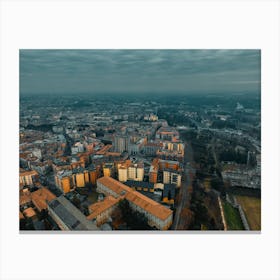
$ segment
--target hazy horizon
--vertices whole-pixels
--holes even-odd
[[[148,94],[200,94],[207,93],[212,94],[255,93],[260,94],[261,62],[261,50],[20,50],[19,56],[20,60],[20,95],[47,94]]]

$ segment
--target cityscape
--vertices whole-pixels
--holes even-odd
[[[20,50],[20,101],[19,152],[19,227],[20,231],[213,231],[261,231],[261,133],[260,50]]]

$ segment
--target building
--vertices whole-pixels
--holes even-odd
[[[37,217],[36,213],[32,207],[30,207],[26,209],[23,211],[23,214],[25,218],[31,218],[32,220],[36,220],[37,218]]]
[[[145,115],[144,118],[145,121],[150,121],[155,122],[153,121],[158,121],[158,116],[152,113]]]
[[[180,166],[180,163],[178,161],[164,160],[161,159],[158,161],[159,167],[161,171],[166,168],[167,169],[175,170],[179,170]]]
[[[113,143],[114,151],[116,152],[123,153],[124,151],[128,152],[128,149],[129,137],[125,135],[116,135],[115,134]]]
[[[159,166],[159,159],[155,158],[152,163],[150,167],[149,174],[149,182],[152,183],[157,183],[158,176]]]
[[[96,221],[97,226],[98,226],[106,222],[110,218],[112,213],[116,208],[118,203],[120,199],[114,198],[115,197],[109,195],[102,201],[100,201],[91,205],[88,207],[89,211],[90,214],[87,217],[87,219],[92,221]]]
[[[75,184],[73,180],[73,175],[71,170],[67,170],[63,171],[59,171],[55,176],[55,183],[56,185],[64,194],[69,192],[75,188]]]
[[[143,145],[141,150],[145,155],[150,156],[155,156],[161,147],[161,144],[156,142],[148,142],[144,144]]]
[[[84,151],[84,147],[82,143],[78,142],[77,143],[76,142],[72,148],[71,146],[71,152],[72,154],[83,153]]]
[[[156,133],[156,139],[166,140],[171,141],[175,141],[179,139],[179,133],[175,128],[167,126],[163,126],[159,128]]]
[[[83,168],[77,168],[79,169],[74,169],[72,172],[73,182],[76,188],[77,187],[85,187],[86,183],[90,182],[89,181],[89,172]]]
[[[163,172],[163,183],[166,184],[174,184],[178,187],[182,186],[181,185],[181,174],[171,169],[164,169]]]
[[[178,187],[181,186],[181,173],[180,163],[177,161],[164,160],[157,158],[155,158],[152,162],[149,172],[149,182],[156,184],[159,181],[164,183],[165,184],[176,184]],[[162,178],[161,180],[161,176],[162,174]]]
[[[34,205],[39,212],[40,212],[47,209],[47,203],[50,202],[56,198],[56,196],[50,191],[47,188],[43,187],[34,192],[31,193],[31,197],[33,205]]]
[[[95,223],[89,221],[83,213],[77,208],[67,199],[63,195],[49,202],[48,203],[48,210],[49,214],[54,220],[57,224],[61,230],[69,231],[70,230],[99,230]]]
[[[90,183],[93,183],[91,184],[96,185],[96,181],[98,177],[99,179],[99,168],[94,166],[95,165],[91,165],[87,168],[89,175],[89,179]]]
[[[31,206],[31,194],[29,190],[27,189],[21,189],[19,193],[19,199],[20,207],[23,207],[21,208],[26,209],[27,207]]]
[[[119,181],[124,182],[126,182],[128,179],[128,167],[123,165],[119,167],[118,170],[118,177]]]
[[[143,181],[144,175],[144,164],[142,163],[132,163],[128,168],[128,180],[141,181]]]
[[[42,154],[40,149],[36,148],[32,150],[32,152],[33,156],[38,158],[39,159],[43,158],[42,157]]]
[[[29,186],[33,185],[35,181],[35,177],[38,176],[38,172],[37,172],[34,170],[27,171],[22,169],[20,171],[19,178],[19,182],[21,187],[25,186]]]
[[[127,199],[129,203],[133,210],[137,211],[144,214],[147,217],[149,225],[158,229],[162,230],[166,230],[171,226],[173,218],[173,211],[163,206],[155,201],[136,191],[127,186],[120,182],[110,177],[102,177],[97,180],[97,191],[105,194],[106,195],[110,195],[117,199],[118,198],[123,198]]]
[[[162,202],[169,204],[174,204],[175,196],[175,185],[173,184],[165,184],[164,187],[162,194]]]
[[[105,176],[109,176],[113,177],[115,172],[113,171],[115,170],[114,167],[114,163],[106,163],[104,164],[103,165],[103,175]]]
[[[134,190],[146,192],[150,192],[153,193],[154,191],[154,184],[149,182],[139,181],[135,181],[129,180],[124,183],[124,184],[128,186]]]

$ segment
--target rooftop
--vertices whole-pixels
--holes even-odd
[[[32,193],[31,192],[32,201],[36,208],[40,211],[44,209],[47,209],[47,202],[49,202],[56,198],[56,196],[46,188],[44,187],[40,189]]]
[[[124,190],[125,192],[124,197],[131,202],[145,210],[155,216],[162,220],[164,220],[169,217],[172,213],[172,211],[153,200],[138,192],[133,190],[122,183],[110,177],[106,176],[103,177],[97,180],[99,182],[105,186],[109,188],[119,195],[122,196]]]
[[[36,213],[32,207],[30,207],[26,209],[23,211],[24,216],[28,218],[32,218],[32,217],[36,216]]]
[[[61,196],[57,198],[48,203],[49,208],[53,210],[58,217],[67,225],[70,230],[98,230],[98,227],[93,223],[92,222],[87,220],[85,215],[68,200],[63,196]]]
[[[93,204],[89,206],[89,211],[90,209],[91,214],[87,216],[88,221],[89,220],[92,220],[96,218],[99,215],[106,210],[110,208],[117,203],[118,203],[119,199],[113,198],[115,197],[108,195],[110,196],[105,197],[105,199],[104,200]]]

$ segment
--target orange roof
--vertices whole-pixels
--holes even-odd
[[[105,197],[105,199],[104,200],[93,204],[89,206],[90,213],[91,211],[92,213],[86,218],[89,220],[91,220],[95,218],[103,212],[108,209],[115,205],[121,199],[117,199],[112,196],[108,195],[110,196]]]
[[[36,213],[33,208],[30,207],[26,209],[23,211],[23,213],[27,218],[31,217],[36,216]]]
[[[50,191],[46,188],[44,187],[41,188],[31,194],[33,198],[33,196],[39,196],[44,199],[48,201],[48,202],[56,198],[56,196]]]
[[[172,211],[153,200],[132,189],[118,181],[110,177],[106,176],[103,177],[98,179],[98,183],[99,182],[109,188],[116,193],[121,196],[121,191],[126,191],[126,193],[122,196],[124,197],[131,202],[145,210],[155,216],[162,220],[164,220],[169,217],[172,213]]]
[[[37,171],[33,170],[28,171],[24,170],[25,171],[20,171],[20,176],[27,176],[32,175],[30,176],[37,175],[38,175]]]
[[[155,216],[162,220],[164,220],[168,218],[172,213],[173,212],[169,209],[153,200],[138,192],[133,190],[133,191],[129,193],[126,195],[126,199],[130,201]]]
[[[31,196],[29,191],[26,192],[20,191],[20,205],[23,205],[30,202],[31,200]]]
[[[31,192],[32,201],[36,208],[40,211],[44,210],[42,209],[47,209],[47,202],[49,202],[56,198],[56,196],[46,188],[44,187],[40,189],[32,193]]]
[[[106,176],[99,178],[97,181],[109,188],[119,195],[121,195],[121,192],[124,191],[128,192],[132,190],[127,186],[116,180],[108,176]]]

